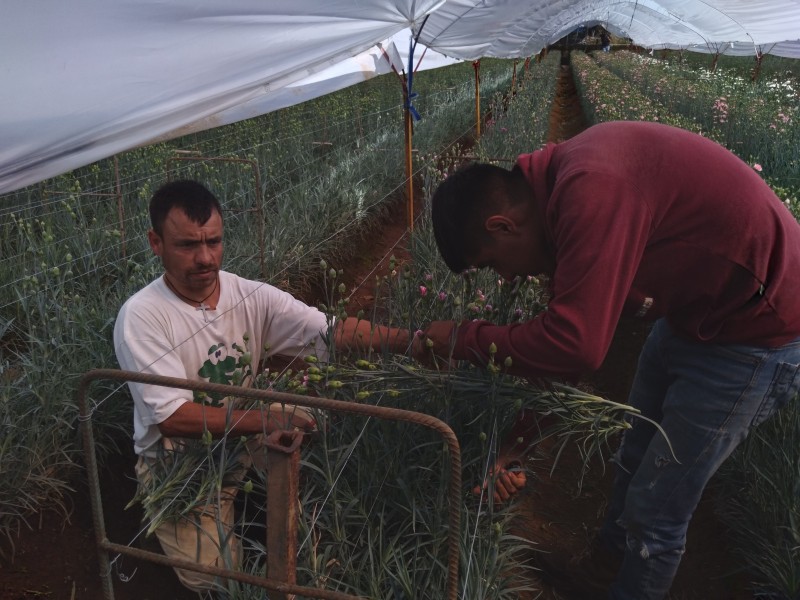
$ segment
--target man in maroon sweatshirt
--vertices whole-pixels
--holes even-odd
[[[636,419],[616,455],[617,475],[606,521],[597,544],[605,555],[619,556],[620,566],[594,596],[619,600],[659,600],[666,597],[683,553],[688,524],[709,478],[752,429],[797,395],[800,387],[800,225],[753,168],[722,147],[698,135],[656,123],[612,122],[594,126],[569,140],[520,157],[511,171],[485,164],[469,164],[446,179],[433,196],[433,229],[442,258],[453,272],[489,266],[505,278],[546,274],[552,290],[547,310],[528,322],[499,326],[484,321],[432,323],[426,332],[437,355],[487,364],[490,344],[497,346],[496,359],[512,358],[511,373],[530,378],[572,378],[601,366],[622,315],[655,322],[641,354],[628,402],[662,426],[672,447],[651,425]]]

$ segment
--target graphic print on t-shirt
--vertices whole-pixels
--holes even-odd
[[[208,358],[198,371],[198,375],[210,382],[227,385],[241,385],[250,373],[250,353],[235,342],[230,347],[236,354],[230,353],[226,343],[221,342],[210,346],[208,353]],[[207,393],[200,391],[194,391],[194,401],[211,406],[222,406],[222,400],[225,396],[220,393]]]

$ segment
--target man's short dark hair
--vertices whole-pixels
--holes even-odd
[[[474,162],[463,166],[446,178],[439,186],[433,196],[431,209],[434,234],[439,251],[444,261],[453,272],[459,273],[472,266],[469,261],[477,254],[487,237],[483,225],[486,219],[500,207],[517,199],[518,180],[525,177],[517,166],[511,171],[494,165]]]
[[[207,222],[215,210],[222,216],[222,210],[218,199],[204,186],[195,180],[179,180],[165,183],[153,194],[149,206],[149,210],[152,228],[158,236],[162,235],[164,222],[170,210],[175,207],[179,208],[188,216],[191,221],[201,225]]]

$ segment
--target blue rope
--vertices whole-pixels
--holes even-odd
[[[414,65],[413,61],[416,42],[413,36],[411,35],[409,45],[408,71],[407,84],[407,92],[405,102],[405,107],[410,113],[415,121],[419,121],[421,117],[413,105],[411,101],[419,95],[417,93],[412,91],[413,85],[413,69]]]

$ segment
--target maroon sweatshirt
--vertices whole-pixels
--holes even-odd
[[[800,225],[755,171],[729,151],[697,134],[655,123],[613,122],[593,126],[570,140],[518,157],[518,163],[533,189],[533,200],[541,214],[557,263],[551,277],[552,297],[546,311],[531,321],[501,327],[476,320],[459,327],[454,357],[474,360],[476,351],[487,361],[490,343],[497,345],[499,361],[511,356],[513,373],[530,377],[571,377],[600,366],[608,350],[616,325],[623,315],[653,320],[664,317],[679,335],[699,343],[742,344],[772,348],[800,336]]]

